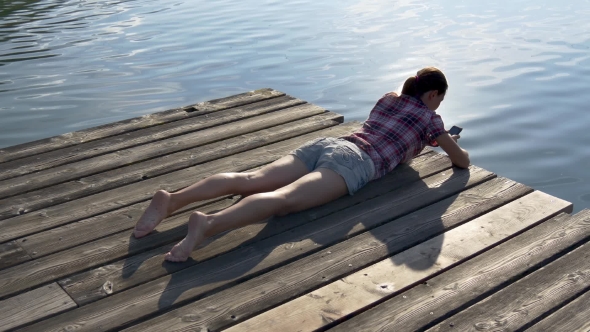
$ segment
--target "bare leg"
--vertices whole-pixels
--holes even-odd
[[[154,196],[150,204],[138,221],[134,230],[134,237],[139,238],[148,234],[165,218],[177,210],[191,203],[221,196],[231,194],[247,195],[249,194],[270,191],[280,188],[298,179],[309,172],[304,163],[293,155],[287,155],[256,171],[247,173],[223,173],[213,175],[175,193],[169,193],[163,190],[158,191]]]
[[[260,193],[247,197],[238,203],[224,210],[214,214],[208,215],[198,212],[193,213],[189,219],[189,230],[187,236],[166,255],[166,259],[170,261],[185,261],[190,255],[194,248],[206,238],[227,230],[245,226],[265,219],[275,215],[283,215],[324,204],[344,195],[348,192],[346,184],[341,176],[329,169],[321,168],[304,176],[292,183],[273,192]]]

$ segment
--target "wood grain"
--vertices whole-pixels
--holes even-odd
[[[130,288],[165,275],[181,270],[248,244],[252,244],[294,229],[312,221],[316,223],[318,219],[330,215],[354,205],[360,204],[371,198],[378,197],[378,193],[385,194],[389,193],[388,186],[391,192],[388,199],[394,201],[400,197],[393,191],[421,180],[417,176],[410,176],[409,165],[404,165],[399,171],[394,172],[372,185],[361,189],[354,196],[348,196],[325,205],[285,217],[277,218],[266,223],[257,224],[234,230],[213,239],[201,249],[195,252],[191,260],[183,264],[162,264],[164,254],[169,250],[170,246],[166,246],[120,261],[69,277],[59,282],[70,295],[74,297],[78,304],[82,305]],[[430,159],[432,163],[422,162],[417,162],[413,172],[428,174],[427,169],[435,170],[434,165],[438,164],[441,171],[450,166],[448,159],[438,154],[429,154],[423,157]],[[170,227],[178,227],[172,222],[167,222],[165,226],[157,228],[165,233]],[[108,294],[100,287],[107,282],[112,285]],[[178,234],[178,241],[184,236],[186,228],[182,227],[183,232]],[[278,246],[283,245],[284,239],[278,239]],[[154,242],[159,240],[154,236],[149,241]],[[136,271],[130,276],[127,270]],[[186,223],[187,215],[181,222]]]
[[[422,330],[468,307],[480,299],[502,287],[506,281],[517,279],[529,270],[537,268],[556,255],[589,236],[590,224],[588,213],[584,212],[571,218],[566,216],[551,219],[484,253],[440,275],[428,280],[427,284],[421,284],[337,326],[332,330],[339,331],[353,330],[360,327],[372,328],[376,331],[409,331]],[[452,316],[447,323],[455,323]]]
[[[10,295],[46,282],[52,281],[95,266],[115,261],[146,249],[152,249],[157,241],[150,241],[146,239],[139,241],[133,238],[129,232],[123,232],[87,244],[50,255],[0,271],[0,298]],[[233,157],[239,157],[229,162],[221,163],[218,159],[213,166],[208,168],[204,165],[200,165],[198,169],[189,169],[178,177],[176,181],[184,181],[192,183],[196,176],[204,177],[222,171],[237,171],[249,169],[262,163],[274,160],[313,137],[330,136],[339,136],[352,130],[359,125],[355,123],[349,123],[295,138],[258,149],[249,151],[242,159],[239,153]],[[187,232],[175,230],[164,234],[161,240],[169,236],[168,241],[173,241]],[[230,200],[218,203],[217,207],[211,206],[212,209],[220,209],[228,206],[234,202]],[[159,187],[143,189],[148,198]],[[93,202],[88,204],[90,208],[103,208],[100,204]],[[76,204],[71,204],[69,212],[65,208],[63,213],[72,213],[72,209],[76,208]],[[114,193],[105,197],[105,199],[118,199]],[[119,197],[129,197],[130,192],[121,192]],[[11,221],[17,218],[13,218],[1,222]],[[30,255],[37,255],[32,251]],[[234,163],[239,159],[239,164]],[[56,217],[50,221],[56,221]],[[18,224],[14,226],[18,230]],[[21,228],[28,224],[23,224]],[[123,216],[127,217],[123,212]]]
[[[505,331],[513,331],[525,328],[536,320],[542,318],[544,313],[560,307],[565,303],[590,289],[590,244],[587,243],[548,264],[479,302],[438,324],[428,331],[485,331],[501,329]]]
[[[73,201],[57,205],[32,213],[23,215],[0,221],[0,227],[4,230],[0,235],[0,242],[14,239],[101,214],[150,199],[155,191],[162,189],[169,191],[175,191],[213,174],[232,171],[238,172],[266,164],[275,160],[309,140],[316,137],[327,136],[337,137],[358,128],[358,123],[348,123],[318,131],[237,154],[210,162],[187,168],[135,183],[89,196]]]
[[[587,290],[586,292],[562,308],[525,331],[529,332],[562,331],[569,331],[586,332],[590,331],[590,290]]]
[[[14,241],[10,241],[0,245],[0,270],[11,266],[19,264],[26,261],[30,260],[32,258]]]
[[[0,331],[5,331],[49,317],[76,307],[74,301],[73,301],[55,282],[8,299],[0,301]]]
[[[227,330],[232,332],[243,331],[313,331],[325,327],[327,323],[339,320],[419,282],[432,275],[464,261],[480,252],[488,249],[530,227],[546,219],[548,214],[557,212],[560,208],[552,204],[553,210],[544,209],[542,205],[547,202],[548,195],[536,192],[518,199],[469,222],[409,249],[401,253],[332,283],[237,325]],[[499,181],[498,185],[508,189],[514,186],[526,187],[514,182]],[[533,210],[523,209],[522,205],[537,205],[540,207]]]
[[[161,124],[157,126],[148,127],[118,135],[95,140],[88,142],[82,142],[76,145],[42,153],[8,162],[2,164],[3,171],[0,175],[0,180],[18,177],[31,173],[79,161],[132,147],[137,146],[218,126],[294,106],[305,104],[304,101],[287,96],[283,96],[209,114]],[[27,179],[20,177],[23,181]]]
[[[0,219],[4,219],[18,215],[22,212],[29,213],[40,209],[97,193],[171,172],[235,154],[287,139],[306,134],[340,124],[342,116],[331,112],[327,112],[322,114],[266,129],[182,151],[121,167],[108,171],[41,189],[0,200]]]
[[[169,330],[196,329],[203,328],[219,330],[306,292],[342,277],[362,267],[379,261],[393,254],[464,222],[481,213],[491,207],[481,205],[477,208],[478,203],[491,200],[485,196],[493,196],[495,179],[465,191],[433,205],[419,210],[372,230],[308,256],[286,266],[194,303],[178,309],[130,329],[134,331],[149,329],[156,331],[164,326]],[[511,200],[513,195],[522,195],[523,186],[517,190],[507,190],[495,197],[496,204],[502,204],[503,199]],[[350,218],[360,218],[363,225],[367,222],[365,218],[353,214]],[[421,197],[414,197],[410,202],[423,201]],[[398,208],[401,204],[392,206],[391,212]]]
[[[403,188],[408,192],[397,202],[384,195],[350,209],[335,213],[282,234],[244,247],[134,288],[108,297],[43,322],[44,329],[57,330],[72,325],[81,329],[114,328],[155,313],[197,299],[210,292],[228,287],[299,258],[303,265],[280,274],[270,272],[264,284],[270,289],[276,287],[278,283],[283,286],[285,294],[295,291],[306,291],[300,283],[310,282],[313,287],[329,281],[337,275],[350,272],[349,263],[356,268],[369,256],[379,261],[387,256],[387,246],[394,246],[393,250],[402,250],[431,235],[427,230],[436,232],[441,230],[440,222],[441,204],[446,204],[444,211],[453,202],[438,202],[441,198],[449,196],[490,179],[494,175],[484,170],[473,167],[468,170],[454,170],[437,174],[424,180],[430,184]],[[405,223],[388,223],[373,232],[363,232],[390,219],[392,215],[397,215],[434,202],[439,205],[439,210],[429,210],[438,215],[430,219],[429,228],[413,219]],[[255,305],[267,305],[282,298],[274,291],[264,293],[263,299],[258,299],[247,306],[251,308]],[[320,259],[325,253],[309,254],[351,236],[349,242],[331,247],[333,255],[328,259]],[[246,282],[235,287],[250,287]],[[235,302],[241,297],[231,296]],[[210,313],[223,311],[219,308]],[[290,283],[292,278],[300,281]],[[261,294],[259,288],[254,294]],[[472,193],[467,199],[473,199]],[[83,320],[84,326],[78,325]],[[384,205],[386,199],[390,204]]]
[[[545,222],[558,211],[571,212],[572,205],[472,165],[468,170],[453,169],[447,157],[425,149],[418,157],[355,193],[319,207],[219,234],[195,250],[186,264],[165,263],[162,256],[186,233],[188,217],[193,208],[208,213],[234,205],[240,196],[227,196],[187,206],[166,220],[152,234],[138,240],[129,231],[156,189],[174,191],[218,172],[243,172],[262,167],[312,138],[345,135],[360,127],[358,122],[339,125],[343,117],[271,89],[264,89],[79,131],[0,150],[0,221],[0,330],[18,328],[24,331],[100,330],[157,331],[190,330],[324,330],[330,328],[349,331],[376,330],[475,329],[561,329],[567,319],[567,329],[587,329],[587,305],[590,286],[590,212],[585,210],[574,216],[561,215]]]
[[[160,241],[172,242],[184,233],[186,236],[186,229],[181,226],[176,229],[160,232],[157,241],[153,241],[148,237],[138,240],[128,231],[122,232],[50,255],[14,266],[0,271],[0,299],[15,295],[27,290],[87,269],[109,263],[119,259],[143,252],[161,246]],[[215,211],[226,208],[235,203],[235,199],[226,199],[201,207],[202,211]],[[186,219],[180,219],[184,216],[180,214],[170,219],[178,226],[186,223]]]
[[[35,257],[40,257],[72,247],[134,227],[135,222],[149,203],[147,201],[91,218],[86,219],[22,238],[15,240],[29,252],[35,252]],[[437,153],[431,153],[417,157],[412,163],[412,167],[405,165],[390,176],[383,178],[380,186],[372,185],[368,187],[376,190],[364,190],[337,205],[343,208],[350,204],[354,204],[381,194],[388,188],[394,188],[430,175],[451,167],[448,158]],[[203,204],[189,206],[177,212],[194,210]],[[420,177],[409,176],[410,171],[419,173]]]
[[[284,95],[284,93],[269,89],[261,89],[237,95],[205,102],[190,106],[146,115],[139,117],[99,126],[35,141],[0,149],[0,163],[22,158],[36,154],[58,149],[73,145],[144,128],[157,125],[168,122],[180,120],[188,117],[197,116],[216,111],[247,104]]]
[[[308,103],[274,112],[244,119],[240,121],[230,123],[144,144],[85,159],[72,163],[46,169],[27,175],[15,177],[0,181],[0,198],[8,197],[98,173],[176,152],[185,150],[259,130],[320,114],[327,112],[322,108]]]

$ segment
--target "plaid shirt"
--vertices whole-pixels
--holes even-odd
[[[386,94],[379,100],[362,126],[358,131],[342,138],[354,143],[366,152],[371,158],[375,167],[375,173],[373,180],[381,177],[391,171],[400,163],[408,161],[421,152],[426,145],[437,146],[435,138],[446,132],[442,118],[433,111],[429,110],[420,99],[405,95],[398,96],[394,91]]]

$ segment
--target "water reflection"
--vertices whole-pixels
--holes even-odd
[[[93,21],[110,18],[134,7],[135,0],[128,0],[124,1],[3,1],[0,5],[0,17],[2,21],[0,28],[0,66],[11,62],[41,59],[59,56],[63,54],[54,51],[73,46],[89,43],[101,36],[119,33],[125,28],[139,25],[138,18],[134,18],[121,24],[103,27],[104,31],[86,32],[82,35],[70,36],[71,30],[88,29]]]
[[[450,82],[449,94],[439,111],[448,125],[456,124],[464,127],[463,143],[470,152],[476,164],[523,183],[548,187],[547,192],[574,202],[576,209],[589,206],[583,188],[588,187],[587,162],[580,157],[590,154],[590,147],[579,144],[579,137],[585,137],[590,116],[582,112],[590,102],[583,89],[590,84],[590,1],[579,0],[556,4],[547,0],[530,0],[493,2],[437,0],[428,2],[413,0],[394,1],[376,0],[310,1],[192,1],[170,0],[86,1],[0,1],[0,146],[7,146],[157,111],[264,87],[275,88],[343,114],[347,120],[363,120],[377,99],[386,91],[398,88],[405,78],[424,65],[436,65],[446,72]],[[560,181],[544,186],[545,180],[580,179],[577,183]]]

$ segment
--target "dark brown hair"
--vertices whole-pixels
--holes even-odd
[[[445,76],[440,70],[434,67],[426,67],[417,72],[417,76],[412,76],[406,79],[402,89],[402,94],[418,97],[424,93],[433,90],[437,90],[440,95],[446,93],[448,86]]]

